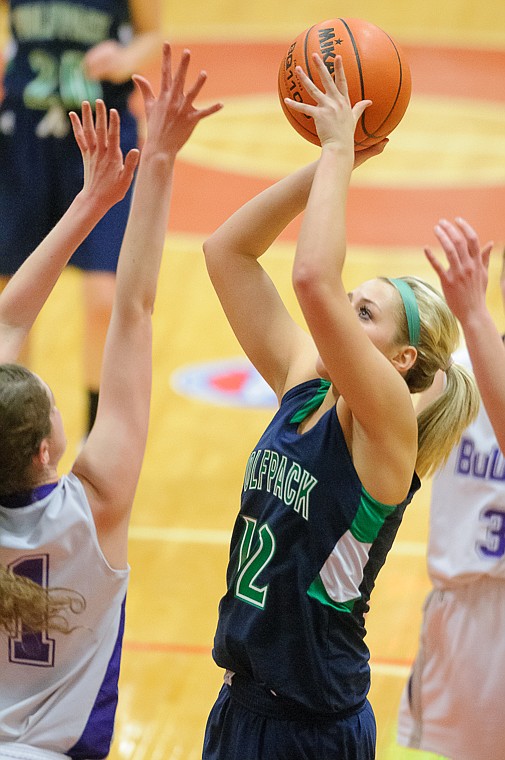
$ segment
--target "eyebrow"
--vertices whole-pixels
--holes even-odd
[[[360,296],[358,300],[367,304],[373,305],[378,311],[382,311],[379,305],[375,302],[374,301],[363,296]],[[354,291],[350,291],[347,295],[348,295],[350,301],[352,301],[352,296],[354,295]]]

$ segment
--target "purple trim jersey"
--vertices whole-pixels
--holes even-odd
[[[73,758],[93,760],[107,757],[111,743],[117,700],[117,689],[124,622],[124,606],[129,570],[114,570],[107,562],[99,546],[92,514],[83,486],[74,474],[62,478],[55,489],[39,501],[24,507],[9,508],[0,505],[0,562],[17,574],[26,576],[46,587],[61,587],[69,589],[85,600],[85,608],[77,603],[74,612],[67,615],[72,631],[66,634],[51,631],[34,634],[19,626],[16,636],[0,638],[0,757],[3,745],[19,744],[68,755]]]

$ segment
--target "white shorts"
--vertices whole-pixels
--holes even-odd
[[[505,760],[505,580],[484,577],[468,585],[444,590],[434,590],[428,595],[424,607],[419,649],[409,680],[402,695],[398,723],[398,741],[400,745],[432,752],[454,760]]]
[[[54,752],[47,750],[41,749],[20,743],[0,743],[0,760],[70,760],[67,755]]]

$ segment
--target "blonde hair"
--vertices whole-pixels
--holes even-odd
[[[420,332],[416,361],[406,374],[405,379],[411,393],[417,393],[428,389],[432,384],[438,370],[446,372],[447,380],[444,392],[418,414],[418,452],[415,470],[420,477],[429,476],[445,462],[464,431],[477,415],[480,401],[476,384],[471,374],[463,367],[452,362],[452,355],[459,345],[460,337],[458,323],[440,292],[420,278],[407,276],[401,278],[412,288],[418,305],[420,320]],[[396,337],[399,344],[409,344],[409,335],[405,310],[399,296],[398,321],[399,331]]]
[[[69,589],[61,588],[46,589],[29,579],[15,574],[0,564],[0,629],[9,635],[14,636],[19,635],[19,625],[29,632],[52,631],[70,633],[73,629],[65,616],[65,612],[79,613],[83,611],[86,605],[84,598],[78,593]]]

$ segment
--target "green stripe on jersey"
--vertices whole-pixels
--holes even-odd
[[[313,396],[307,401],[303,405],[290,419],[290,424],[301,423],[309,414],[320,406],[326,395],[331,384],[328,380],[321,379],[319,388],[315,392]]]
[[[397,505],[386,505],[376,500],[362,487],[362,493],[359,507],[350,528],[352,535],[359,541],[363,543],[372,543],[377,536],[387,516],[397,509]]]
[[[363,580],[364,570],[369,558],[370,549],[387,517],[397,507],[383,504],[371,497],[362,486],[361,499],[354,519],[350,527],[340,538],[317,576],[311,584],[307,592],[314,599],[341,612],[352,612],[355,603],[360,597],[359,589]]]
[[[357,599],[350,600],[346,602],[337,602],[332,599],[327,592],[320,576],[318,575],[309,588],[306,594],[322,604],[333,608],[340,612],[344,612],[348,613],[352,612],[354,604]]]

